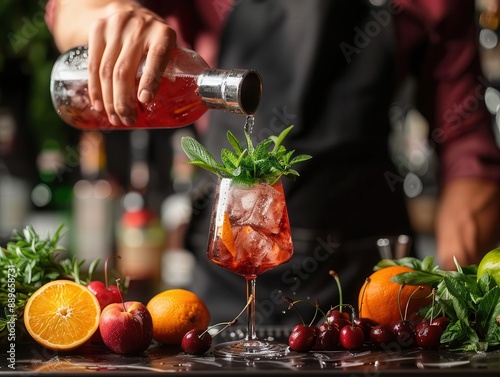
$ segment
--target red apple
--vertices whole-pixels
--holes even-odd
[[[149,346],[152,340],[153,334],[153,325],[151,316],[145,305],[137,301],[130,301],[122,303],[112,303],[105,307],[101,313],[99,326],[100,334],[105,345],[112,351],[118,354],[138,354],[144,352]]]

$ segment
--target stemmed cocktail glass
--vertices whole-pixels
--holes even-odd
[[[256,335],[255,321],[256,297],[256,279],[258,275],[290,260],[293,250],[288,214],[281,177],[295,178],[300,174],[290,167],[299,162],[309,160],[311,156],[302,154],[292,158],[294,151],[288,151],[281,143],[294,126],[290,126],[276,136],[271,136],[254,146],[250,136],[254,117],[247,117],[244,132],[247,148],[228,130],[227,135],[228,141],[234,150],[221,149],[221,164],[199,142],[189,136],[181,139],[182,147],[192,163],[219,176],[212,212],[207,253],[210,260],[218,265],[243,276],[247,283],[247,333],[244,339],[220,344],[214,347],[214,353],[226,357],[273,357],[283,355],[288,352],[288,345],[265,340],[259,340]]]
[[[213,207],[208,246],[208,258],[218,265],[243,276],[247,283],[247,301],[253,295],[247,310],[247,333],[245,339],[222,343],[214,347],[214,353],[221,356],[230,357],[247,357],[251,356],[272,357],[286,354],[288,350],[288,345],[265,340],[259,340],[256,335],[255,320],[255,307],[256,279],[258,275],[281,264],[286,262],[292,257],[293,251],[287,207],[280,179],[276,184],[260,183],[249,185],[239,183],[231,178],[221,178],[218,183],[215,200]]]

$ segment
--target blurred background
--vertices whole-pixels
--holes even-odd
[[[50,72],[53,63],[59,54],[44,23],[44,8],[46,1],[2,0],[0,4],[0,34],[3,40],[0,49],[0,245],[5,246],[13,231],[31,223],[40,234],[52,233],[61,223],[66,224],[68,231],[64,239],[70,254],[89,260],[120,254],[135,262],[121,266],[139,281],[155,281],[167,286],[185,286],[189,284],[191,267],[194,261],[189,252],[183,249],[182,240],[183,229],[190,216],[188,195],[191,188],[192,169],[184,163],[183,153],[179,149],[179,136],[195,133],[191,127],[171,130],[95,133],[79,131],[63,123],[52,107],[49,89]],[[432,146],[426,142],[428,130],[426,122],[418,112],[396,100],[391,110],[394,131],[392,136],[393,154],[405,182],[408,205],[418,237],[415,241],[422,256],[434,253],[433,226],[436,198],[436,159]],[[500,62],[499,23],[500,12],[498,0],[478,0],[476,10],[485,81],[487,86],[486,102],[494,120],[492,125],[498,137],[500,120]]]

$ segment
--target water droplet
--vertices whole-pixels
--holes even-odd
[[[246,118],[244,128],[245,132],[249,134],[249,135],[252,133],[254,124],[254,116],[252,115],[247,115]]]

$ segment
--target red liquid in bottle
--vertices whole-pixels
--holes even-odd
[[[143,104],[136,100],[137,122],[134,126],[113,126],[108,120],[106,112],[93,111],[88,94],[86,81],[76,80],[54,81],[54,104],[60,117],[69,124],[84,130],[103,130],[141,128],[172,128],[181,127],[192,123],[208,110],[198,94],[196,76],[184,75],[175,77],[173,81],[166,77],[162,79],[158,92],[153,101],[147,104]]]

